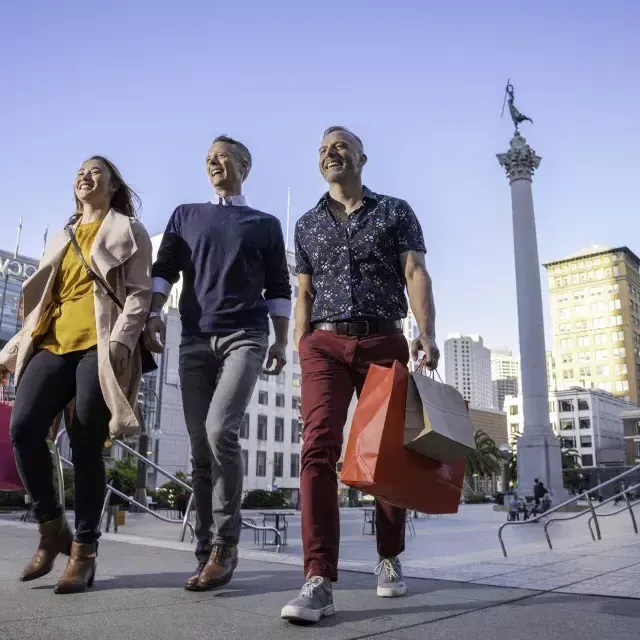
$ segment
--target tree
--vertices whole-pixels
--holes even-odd
[[[581,457],[578,451],[574,448],[568,448],[566,449],[562,449],[561,453],[562,459],[562,467],[563,471],[574,470],[581,468]]]
[[[473,477],[480,477],[487,478],[499,474],[501,470],[501,466],[500,462],[501,458],[499,451],[495,442],[487,433],[482,430],[477,430],[474,435],[475,445],[476,449],[468,454],[466,460],[466,467],[467,475]]]
[[[135,490],[137,470],[136,465],[131,458],[125,458],[125,459],[114,461],[113,469],[117,471],[120,479],[122,489],[120,491],[127,496],[132,496]]]

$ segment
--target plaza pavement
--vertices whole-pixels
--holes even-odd
[[[65,563],[61,557],[51,575],[31,583],[21,583],[15,579],[37,544],[36,526],[22,524],[9,517],[0,518],[0,640],[33,640],[61,638],[156,640],[223,639],[279,640],[292,638],[397,639],[428,638],[432,640],[485,637],[495,640],[562,638],[566,640],[638,640],[640,630],[640,536],[630,535],[630,523],[618,516],[603,520],[603,542],[592,543],[583,523],[552,524],[552,539],[558,548],[551,552],[542,544],[543,532],[537,525],[515,528],[504,536],[511,556],[504,560],[497,545],[496,530],[505,517],[484,506],[468,506],[456,516],[416,521],[416,535],[409,537],[404,559],[410,592],[407,598],[391,600],[375,597],[375,543],[370,536],[362,536],[362,514],[356,510],[343,510],[341,519],[343,536],[341,574],[335,593],[338,615],[315,627],[299,627],[279,620],[281,605],[296,595],[302,581],[299,542],[299,515],[290,518],[289,544],[280,554],[254,547],[252,532],[245,532],[241,546],[241,562],[232,583],[217,592],[189,593],[180,587],[194,566],[191,544],[177,542],[178,527],[149,521],[146,516],[130,516],[121,533],[103,536],[96,584],[88,594],[57,596],[51,591]]]

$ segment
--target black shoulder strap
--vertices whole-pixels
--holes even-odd
[[[74,233],[73,227],[71,222],[64,227],[69,237],[72,245],[77,255],[91,280],[103,290],[120,309],[122,309],[123,305],[109,286],[87,263],[83,255]]]

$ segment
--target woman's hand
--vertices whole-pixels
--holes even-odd
[[[119,376],[125,372],[128,367],[131,354],[128,348],[120,342],[112,341],[110,344],[110,358],[113,369],[116,376]]]

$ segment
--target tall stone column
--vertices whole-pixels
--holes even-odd
[[[521,389],[523,420],[523,431],[517,446],[518,472],[518,488],[520,496],[533,495],[534,479],[539,478],[550,491],[555,506],[568,497],[563,485],[560,443],[550,427],[548,390],[540,270],[532,192],[532,176],[542,161],[517,130],[506,153],[497,154],[498,161],[507,173],[511,188],[518,322],[521,362]]]

